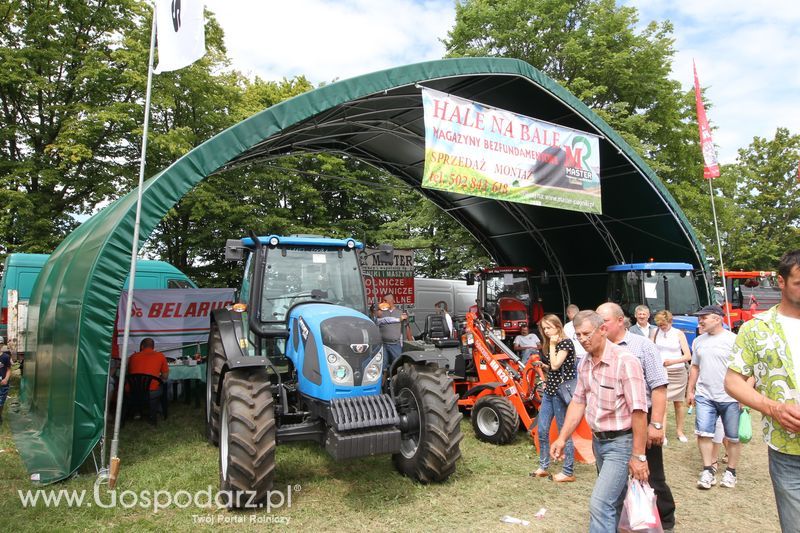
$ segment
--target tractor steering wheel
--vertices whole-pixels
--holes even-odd
[[[482,311],[481,312],[481,317],[489,323],[490,328],[494,328],[494,318],[489,313],[484,310]]]

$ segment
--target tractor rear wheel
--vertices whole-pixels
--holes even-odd
[[[514,440],[519,426],[519,415],[510,401],[506,397],[491,395],[480,397],[472,409],[471,418],[473,428],[477,438],[482,441],[494,444],[508,444]]]
[[[400,452],[392,456],[394,467],[401,473],[422,483],[443,482],[455,471],[456,462],[461,457],[459,445],[463,437],[460,427],[461,418],[451,380],[442,369],[426,367],[404,363],[392,380],[402,434]]]
[[[226,359],[223,349],[219,327],[215,324],[212,324],[209,340],[206,375],[206,436],[209,443],[216,446],[219,442],[220,408],[219,403],[216,398],[221,371]]]
[[[275,469],[276,423],[271,385],[267,370],[230,370],[225,376],[220,407],[220,435],[219,446],[221,491],[227,492],[227,507],[240,508],[265,503],[273,486]]]

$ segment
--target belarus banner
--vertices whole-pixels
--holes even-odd
[[[549,123],[429,89],[422,89],[424,109],[426,142],[423,187],[461,194],[584,212],[601,213],[600,160],[598,136]]]
[[[199,59],[205,54],[204,11],[204,2],[200,0],[156,0],[155,13],[159,63],[153,72],[158,73],[177,70],[187,66]]]
[[[135,290],[132,308],[129,342],[129,354],[138,351],[139,343],[143,338],[150,337],[155,340],[156,350],[163,351],[193,343],[204,343],[208,341],[211,311],[232,304],[235,290],[228,288],[223,289],[177,289]],[[116,329],[117,343],[121,345],[124,337],[124,319],[127,300],[127,291],[123,291],[119,302],[117,325]]]
[[[704,162],[704,178],[711,179],[721,176],[711,134],[704,107],[702,100],[702,95],[697,74],[696,67],[693,60],[694,81],[696,102],[696,106],[701,148]]]

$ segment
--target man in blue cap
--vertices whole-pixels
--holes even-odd
[[[738,402],[725,392],[725,378],[729,356],[736,340],[736,335],[723,327],[723,309],[717,305],[708,305],[697,312],[699,328],[704,334],[697,336],[692,345],[692,362],[687,389],[687,404],[696,406],[695,432],[704,467],[697,484],[698,489],[707,490],[717,483],[716,475],[713,438],[715,431],[716,420],[720,416],[727,441],[728,465],[720,483],[721,487],[734,488],[736,484],[736,469],[741,450],[738,433],[740,409]]]

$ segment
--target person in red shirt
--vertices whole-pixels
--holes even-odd
[[[140,351],[130,356],[127,369],[127,374],[146,374],[161,378],[162,381],[166,381],[169,373],[169,369],[165,355],[159,352],[154,349],[154,340],[151,338],[144,338],[140,344]],[[153,392],[160,392],[160,386],[158,382],[154,381],[150,384],[151,397],[156,396]]]

